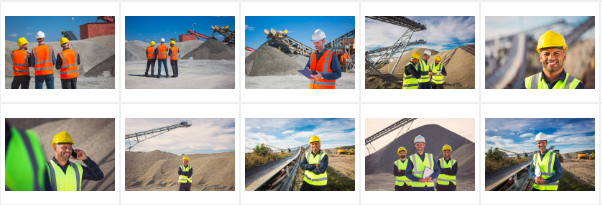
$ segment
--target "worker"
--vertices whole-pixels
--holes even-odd
[[[444,81],[444,76],[448,75],[447,74],[444,65],[440,63],[441,59],[441,57],[436,55],[435,59],[435,63],[430,66],[432,70],[432,77],[431,82],[432,80],[432,85],[431,85],[433,89],[444,89],[443,85]]]
[[[456,177],[458,169],[458,165],[455,160],[451,158],[452,150],[451,146],[447,144],[442,147],[443,156],[445,157],[438,159],[437,164],[440,168],[441,172],[437,179],[437,183],[436,187],[437,191],[455,191],[457,184]]]
[[[179,53],[179,49],[175,46],[176,42],[175,41],[171,41],[168,55],[170,56],[170,62],[172,69],[172,77],[178,77],[178,65]]]
[[[166,77],[169,77],[168,72],[167,61],[168,49],[165,45],[165,40],[163,37],[161,40],[161,43],[155,51],[155,55],[157,56],[158,60],[158,73],[157,78],[160,78],[161,69],[161,65],[162,63],[166,74]]]
[[[18,38],[17,44],[19,47],[19,49],[11,52],[11,58],[13,62],[13,80],[11,84],[11,89],[19,89],[20,86],[22,90],[23,89],[29,89],[29,85],[31,77],[29,71],[30,64],[29,63],[30,54],[27,51],[28,42],[25,37]]]
[[[335,89],[336,80],[341,77],[341,70],[338,58],[337,57],[334,52],[327,49],[325,49],[325,33],[321,30],[317,28],[312,35],[311,41],[313,41],[316,51],[311,54],[308,62],[305,67],[305,69],[310,70],[316,74],[311,74],[309,89]]]
[[[50,181],[48,175],[46,174],[48,169],[44,162],[46,158],[40,141],[36,133],[31,130],[23,130],[10,126],[7,119],[5,123],[5,191],[45,191],[51,189]]]
[[[425,153],[424,149],[425,147],[425,138],[419,134],[414,140],[415,147],[418,152],[408,157],[411,163],[407,163],[406,175],[412,182],[412,191],[434,191],[434,183],[432,180],[438,177],[440,173],[439,166],[434,162],[433,154],[429,153]],[[424,172],[428,168],[434,172],[428,176],[424,176]]]
[[[529,175],[532,180],[534,178],[533,191],[556,191],[558,188],[558,184],[560,179],[563,175],[563,169],[556,153],[553,152],[553,150],[547,150],[548,138],[546,134],[541,132],[536,135],[535,141],[536,140],[539,150],[540,151],[533,155],[533,159],[529,171]],[[539,171],[536,174],[535,167],[539,167]]]
[[[154,69],[156,61],[156,51],[155,46],[154,48],[155,42],[151,40],[150,45],[146,50],[147,62],[145,74],[145,77],[148,77],[149,66],[151,69],[151,77],[155,77],[154,74]]]
[[[69,40],[64,36],[60,41],[61,46],[63,50],[57,54],[56,69],[59,70],[60,68],[60,73],[62,89],[76,89],[79,66],[81,62],[80,60],[80,56],[78,52],[70,48]]]
[[[540,61],[543,67],[542,71],[528,77],[519,85],[518,89],[585,89],[584,84],[579,80],[565,72],[564,67],[564,63],[566,60],[566,53],[568,47],[563,36],[560,34],[550,30],[540,36],[537,46],[537,50],[539,54]]]
[[[46,82],[46,89],[54,89],[54,66],[56,61],[54,53],[53,47],[49,45],[45,45],[45,34],[40,30],[36,35],[36,39],[39,45],[35,49],[34,47],[30,56],[29,66],[35,68],[35,89],[43,89],[44,82]]]
[[[191,191],[193,169],[189,165],[189,158],[185,155],[182,160],[184,165],[180,165],[178,169],[179,181],[179,191]]]
[[[400,147],[397,152],[397,155],[401,158],[394,162],[394,166],[393,173],[396,178],[395,185],[395,191],[412,191],[412,181],[407,177],[406,176],[406,170],[408,162],[407,158],[406,157],[407,151],[404,147]]]
[[[348,53],[343,51],[343,55],[341,55],[340,64],[343,68],[344,66],[345,68],[346,62],[347,61],[350,59],[350,55],[346,54]]]
[[[104,175],[102,171],[96,163],[88,157],[84,151],[79,149],[73,149],[74,143],[70,135],[66,132],[61,132],[54,136],[52,143],[55,155],[51,160],[47,162],[52,189],[54,191],[81,191],[82,189],[81,185],[83,179],[87,180],[98,181],[103,179]],[[78,160],[82,160],[86,165],[85,167],[78,163],[70,162],[69,159]]]
[[[431,69],[428,63],[428,59],[430,58],[431,52],[430,50],[425,50],[422,57],[419,62],[416,66],[416,68],[420,74],[421,75],[418,79],[419,85],[419,89],[431,89],[430,78],[430,77],[433,73],[432,74]]]
[[[418,52],[414,52],[411,57],[412,57],[411,61],[407,63],[404,69],[403,89],[417,89],[419,88],[419,84],[418,80],[421,76],[419,71],[417,69],[417,64],[420,60],[420,55]]]
[[[306,171],[305,172],[302,185],[300,189],[302,191],[325,191],[327,183],[327,175],[326,171],[328,166],[328,158],[327,154],[320,149],[321,144],[321,140],[318,136],[312,135],[309,141],[311,148],[311,152],[306,153],[303,158],[301,162],[301,169]]]

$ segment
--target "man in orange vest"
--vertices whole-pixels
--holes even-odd
[[[151,69],[151,77],[155,77],[154,74],[154,68],[156,60],[156,53],[157,49],[154,48],[155,42],[151,40],[150,45],[146,50],[147,60],[147,64],[146,68],[145,77],[148,77],[149,66]]]
[[[28,42],[24,37],[20,37],[17,42],[19,49],[12,52],[11,54],[11,58],[13,62],[13,73],[14,77],[11,85],[11,89],[18,89],[20,85],[22,89],[29,89],[29,83],[31,78],[29,74],[29,54],[27,51],[27,46]]]
[[[56,69],[60,71],[62,89],[76,89],[79,65],[80,65],[80,57],[78,53],[74,50],[70,48],[69,40],[64,36],[60,41],[61,46],[64,50],[57,54]]]
[[[172,73],[173,73],[172,77],[178,77],[179,72],[178,71],[178,65],[179,53],[179,49],[174,45],[176,44],[175,41],[171,41],[168,55],[170,56],[170,62],[172,69]]]
[[[157,78],[160,78],[161,68],[161,64],[165,65],[163,66],[166,74],[166,77],[169,77],[168,72],[167,63],[168,49],[166,45],[163,43],[165,43],[165,39],[163,37],[161,40],[161,45],[159,46],[158,47],[155,52],[158,59],[158,73]]]
[[[43,89],[44,82],[46,82],[46,89],[54,89],[54,66],[56,61],[55,58],[53,47],[49,45],[45,45],[45,34],[40,30],[36,35],[36,39],[39,45],[35,49],[34,47],[30,56],[29,66],[35,68],[35,89]]]
[[[314,79],[310,79],[309,89],[335,89],[336,79],[341,78],[341,71],[338,58],[335,53],[325,48],[325,34],[322,30],[318,29],[312,34],[312,40],[316,49],[316,51],[311,54],[308,62],[305,69],[311,70],[313,74],[309,75]]]

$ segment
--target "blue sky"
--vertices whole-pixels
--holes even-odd
[[[534,151],[538,150],[535,139],[535,136],[540,132],[545,133],[548,137],[548,147],[555,146],[554,150],[560,150],[560,154],[585,150],[595,149],[595,118],[522,118],[518,119],[506,118],[487,118],[485,121],[486,149],[497,147],[520,153]]]
[[[355,145],[355,119],[351,118],[260,118],[247,118],[245,121],[245,147],[252,148],[258,144],[262,143],[285,149],[309,144],[309,139],[313,134],[321,138],[321,148],[325,149],[343,146]]]
[[[418,22],[426,24],[427,30],[415,32],[412,37],[412,41],[419,39],[425,39],[428,43],[420,45],[416,45],[413,47],[420,47],[432,49],[440,52],[458,47],[464,45],[475,44],[475,20],[474,16],[406,16]],[[365,32],[365,44],[366,50],[371,50],[384,47],[388,47],[392,45],[406,32],[407,28],[367,18],[366,17]]]
[[[320,29],[324,31],[326,35],[326,41],[337,38],[355,29],[355,16],[245,16],[245,46],[256,49],[264,43],[265,43],[267,39],[264,30],[273,28],[280,31],[285,29],[288,30],[288,37],[296,40],[313,49],[315,49],[311,40],[311,36],[316,29]]]
[[[179,39],[178,35],[186,34],[188,29],[192,30],[192,26],[195,22],[194,30],[199,33],[211,37],[213,32],[211,28],[212,25],[217,25],[223,27],[229,24],[229,29],[235,31],[236,29],[235,20],[235,16],[155,16],[125,16],[125,39],[129,41],[133,40],[137,40],[145,42],[156,41],[160,40],[162,37],[168,40],[173,37],[174,38]],[[214,36],[220,40],[224,40],[222,36],[216,33]]]
[[[21,37],[25,37],[30,42],[35,42],[35,36],[38,31],[41,31],[45,33],[47,41],[58,41],[62,38],[61,31],[71,31],[73,26],[74,33],[79,40],[80,38],[80,33],[79,26],[88,23],[95,23],[97,16],[6,16],[5,21],[5,40],[13,41],[15,42]],[[100,20],[97,22],[105,22]]]
[[[571,28],[586,21],[590,16],[487,16],[485,19],[485,40],[489,40],[497,37],[501,37],[532,30],[532,29],[552,24],[561,20],[565,20],[568,25],[558,25],[548,28],[562,33],[561,29]],[[595,32],[586,32],[584,35],[588,38],[594,38]]]
[[[126,118],[125,123],[125,134],[129,134],[142,131],[158,128],[175,124],[179,124],[183,120],[188,120],[192,121],[192,126],[187,128],[179,128],[157,136],[153,138],[140,143],[135,146],[131,151],[140,151],[145,152],[157,150],[179,154],[213,153],[235,151],[235,120],[232,118],[198,118],[194,119],[174,118]],[[127,140],[123,148],[129,147]]]

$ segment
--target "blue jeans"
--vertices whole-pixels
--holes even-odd
[[[427,83],[419,83],[419,88],[417,89],[431,89],[431,83],[429,82],[425,82]]]
[[[163,65],[166,75],[166,77],[169,77],[167,63],[166,64],[167,60],[168,59],[159,59],[158,62],[158,75],[160,76],[161,70],[161,66],[163,63],[164,67]]]
[[[35,89],[43,89],[44,81],[46,82],[46,88],[49,89],[54,89],[54,75],[52,74],[48,75],[36,75],[35,78]]]

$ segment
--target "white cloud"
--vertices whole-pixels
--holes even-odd
[[[16,32],[15,34],[11,34],[8,36],[12,37],[16,37],[17,36]]]
[[[32,35],[34,33],[26,33],[26,35]]]
[[[281,133],[283,134],[289,134],[294,132],[294,130],[287,130],[283,132]]]
[[[252,27],[248,25],[245,25],[245,30],[254,31],[256,27]]]
[[[524,137],[530,137],[535,135],[532,133],[526,133],[519,136],[519,137],[523,138]]]

